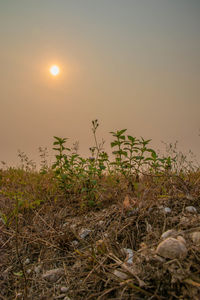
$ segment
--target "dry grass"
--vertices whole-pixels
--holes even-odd
[[[102,187],[98,206],[93,208],[86,205],[80,195],[72,194],[67,196],[60,191],[50,171],[45,174],[17,169],[9,169],[1,172],[0,190],[0,209],[2,216],[0,227],[0,299],[63,299],[66,295],[71,299],[200,299],[200,246],[193,243],[187,234],[199,228],[200,220],[200,172],[190,173],[182,177],[166,175],[162,177],[144,176],[133,192],[125,180],[121,179],[117,185],[112,178],[106,177],[100,180]],[[161,233],[172,228],[182,232],[188,243],[188,254],[185,260],[167,260],[163,261],[155,255],[155,250],[160,240]],[[63,268],[64,272],[58,281],[51,283],[42,278],[42,274],[54,268]],[[123,248],[134,249],[133,266],[127,264]],[[21,198],[22,204],[19,208],[17,227],[15,206],[16,197]],[[195,206],[198,214],[190,214],[185,212],[185,207],[191,205]],[[87,237],[82,239],[79,234],[83,227],[91,230]],[[162,205],[172,209],[171,214],[166,214],[158,207]],[[117,270],[126,273],[126,278],[121,279],[113,273]],[[59,289],[66,285],[69,289],[65,296]],[[8,222],[4,225],[6,216]]]

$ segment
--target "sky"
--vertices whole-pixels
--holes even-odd
[[[67,137],[69,146],[78,141],[81,155],[88,155],[88,149],[94,144],[91,128],[91,121],[98,118],[100,126],[97,132],[98,138],[106,141],[105,150],[110,149],[111,136],[109,132],[126,128],[129,135],[152,139],[151,145],[155,149],[162,149],[162,141],[173,144],[177,139],[180,149],[184,152],[190,149],[200,158],[200,12],[200,0],[194,0],[41,0],[0,0],[0,137],[1,141],[0,160],[12,165],[18,161],[17,150],[25,152],[29,158],[38,161],[39,157],[38,147],[47,147],[52,157],[53,136]],[[49,67],[56,63],[60,68],[59,76],[50,76]]]

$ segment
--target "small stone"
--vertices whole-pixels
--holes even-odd
[[[73,246],[77,246],[79,244],[77,240],[73,240],[72,243]]]
[[[169,237],[175,237],[177,233],[174,229],[169,229],[171,230],[168,230],[161,235],[161,239],[165,239]]]
[[[200,245],[200,232],[194,232],[190,234],[190,236],[192,240],[196,245]]]
[[[189,200],[193,201],[194,199],[194,197],[192,195],[188,194],[186,196],[187,201],[188,200]]]
[[[184,243],[181,241],[177,239],[170,237],[166,239],[159,244],[156,250],[156,253],[163,257],[172,259],[181,258],[185,258],[187,254],[187,249]]]
[[[26,273],[27,271],[27,274],[31,274],[32,270],[31,269],[27,269]]]
[[[165,213],[171,213],[171,209],[168,207],[164,207],[164,209],[163,209]]]
[[[134,253],[133,255],[133,250],[128,248],[123,248],[123,250],[127,256],[126,259],[126,263],[131,264],[133,264],[133,257]]]
[[[52,282],[56,282],[64,273],[64,270],[62,268],[58,268],[56,269],[50,270],[43,274],[42,277],[44,279],[48,281],[54,283]]]
[[[104,222],[103,220],[100,220],[98,224],[101,226],[105,223]]]
[[[70,299],[67,295],[64,299],[65,300],[71,300],[71,297]]]
[[[26,265],[30,263],[30,259],[28,257],[24,262]]]
[[[64,293],[68,292],[69,288],[70,287],[66,287],[64,286],[60,288],[61,292]]]
[[[128,277],[128,275],[123,272],[118,270],[114,270],[113,274],[119,278],[123,280],[126,280]]]
[[[186,241],[182,236],[178,236],[177,239],[179,241],[186,245]]]
[[[80,232],[79,234],[82,239],[83,239],[91,233],[91,230],[89,229],[85,229],[83,228]]]
[[[188,212],[191,213],[197,213],[197,211],[195,207],[193,206],[188,206],[184,209]]]
[[[41,266],[39,265],[40,266],[35,266],[34,270],[36,274],[39,274],[41,271]]]

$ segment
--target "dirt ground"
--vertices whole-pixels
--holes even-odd
[[[183,189],[177,188],[166,196],[160,196],[156,189],[151,188],[151,193],[146,188],[139,195],[129,194],[113,194],[106,199],[101,208],[81,210],[74,197],[68,199],[61,197],[56,201],[50,200],[40,205],[37,209],[24,211],[19,213],[17,230],[14,219],[10,226],[6,226],[1,218],[0,225],[0,299],[39,299],[43,300],[58,299],[72,300],[89,299],[200,299],[200,240],[192,238],[194,232],[200,232],[200,187],[198,183],[191,187],[189,193]],[[171,229],[175,231],[174,238],[181,236],[185,240],[187,252],[184,258],[179,257],[173,259],[161,256],[155,251],[162,240],[161,234]],[[1,196],[1,211],[9,207],[11,200]],[[196,210],[190,212],[186,208],[192,205]],[[132,251],[131,257],[128,252]]]

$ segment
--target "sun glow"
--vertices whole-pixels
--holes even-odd
[[[54,65],[50,67],[50,71],[51,75],[55,76],[59,75],[60,71],[59,67],[56,65]]]

